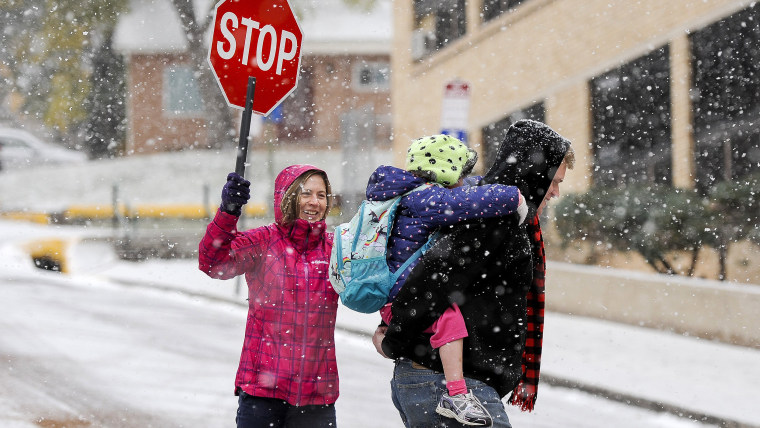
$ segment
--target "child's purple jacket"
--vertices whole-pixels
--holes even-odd
[[[437,185],[408,194],[401,199],[396,215],[396,219],[389,238],[388,251],[388,264],[393,273],[419,248],[425,244],[430,236],[437,228],[479,218],[490,218],[516,213],[519,200],[519,192],[517,187],[494,184],[480,186],[462,187],[450,189]],[[390,166],[380,166],[373,173],[369,180],[366,192],[366,199],[375,201],[387,200],[410,191],[426,183],[425,179],[417,177],[405,170]],[[418,261],[414,261],[399,278],[391,292],[394,296]]]

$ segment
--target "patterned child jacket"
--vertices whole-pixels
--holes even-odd
[[[433,232],[438,228],[476,219],[503,216],[516,212],[519,201],[518,187],[496,184],[489,184],[481,186],[466,186],[449,189],[438,185],[410,193],[401,198],[389,239],[388,262],[390,270],[394,272],[419,248],[423,246]],[[417,177],[405,170],[390,166],[379,166],[369,178],[365,197],[370,200],[387,200],[410,191],[426,183],[425,179]],[[408,274],[417,265],[415,260],[399,278],[391,291],[392,296],[401,288]]]
[[[288,225],[282,224],[282,213],[279,208],[284,192],[305,171],[319,169],[309,165],[294,165],[283,170],[275,181],[274,205],[275,209],[275,223],[244,232],[236,231],[237,217],[220,211],[209,225],[199,247],[199,268],[213,278],[228,279],[244,273],[247,282],[249,306],[244,343],[235,383],[235,392],[242,390],[253,396],[282,399],[294,406],[334,404],[339,394],[338,372],[335,353],[334,332],[338,298],[328,280],[328,265],[333,240],[331,233],[326,233],[324,221],[312,223],[299,219]]]

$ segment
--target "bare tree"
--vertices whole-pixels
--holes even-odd
[[[218,148],[234,145],[234,132],[233,114],[217,85],[207,61],[208,52],[204,40],[204,36],[213,23],[212,12],[215,3],[209,0],[209,8],[199,15],[196,14],[195,8],[192,0],[170,0],[173,6],[177,12],[184,30],[188,46],[187,52],[195,68],[195,73],[206,111],[208,143],[210,147]],[[206,17],[202,21],[197,16]]]

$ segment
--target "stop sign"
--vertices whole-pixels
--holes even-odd
[[[296,88],[300,68],[302,33],[299,25],[287,0],[220,0],[216,6],[213,33],[209,53],[209,61],[217,81],[229,105],[244,109],[249,75],[256,78],[256,85],[252,110],[258,114],[267,115],[286,97]]]

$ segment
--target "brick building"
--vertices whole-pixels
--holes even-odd
[[[391,132],[390,94],[391,0],[379,0],[370,8],[360,6],[352,7],[341,0],[322,0],[317,3],[294,0],[290,2],[297,12],[304,37],[299,86],[283,103],[275,116],[282,119],[270,125],[280,147],[325,148],[340,148],[342,127],[350,126],[351,113],[360,111],[371,120],[371,136],[376,145],[388,151]],[[113,45],[125,56],[127,65],[127,153],[147,153],[207,146],[202,99],[186,54],[186,43],[177,15],[169,0],[132,0],[130,11],[120,18]],[[195,8],[201,22],[211,18],[216,0],[194,0]],[[234,121],[239,126],[240,110],[230,108],[230,114],[236,117]]]

